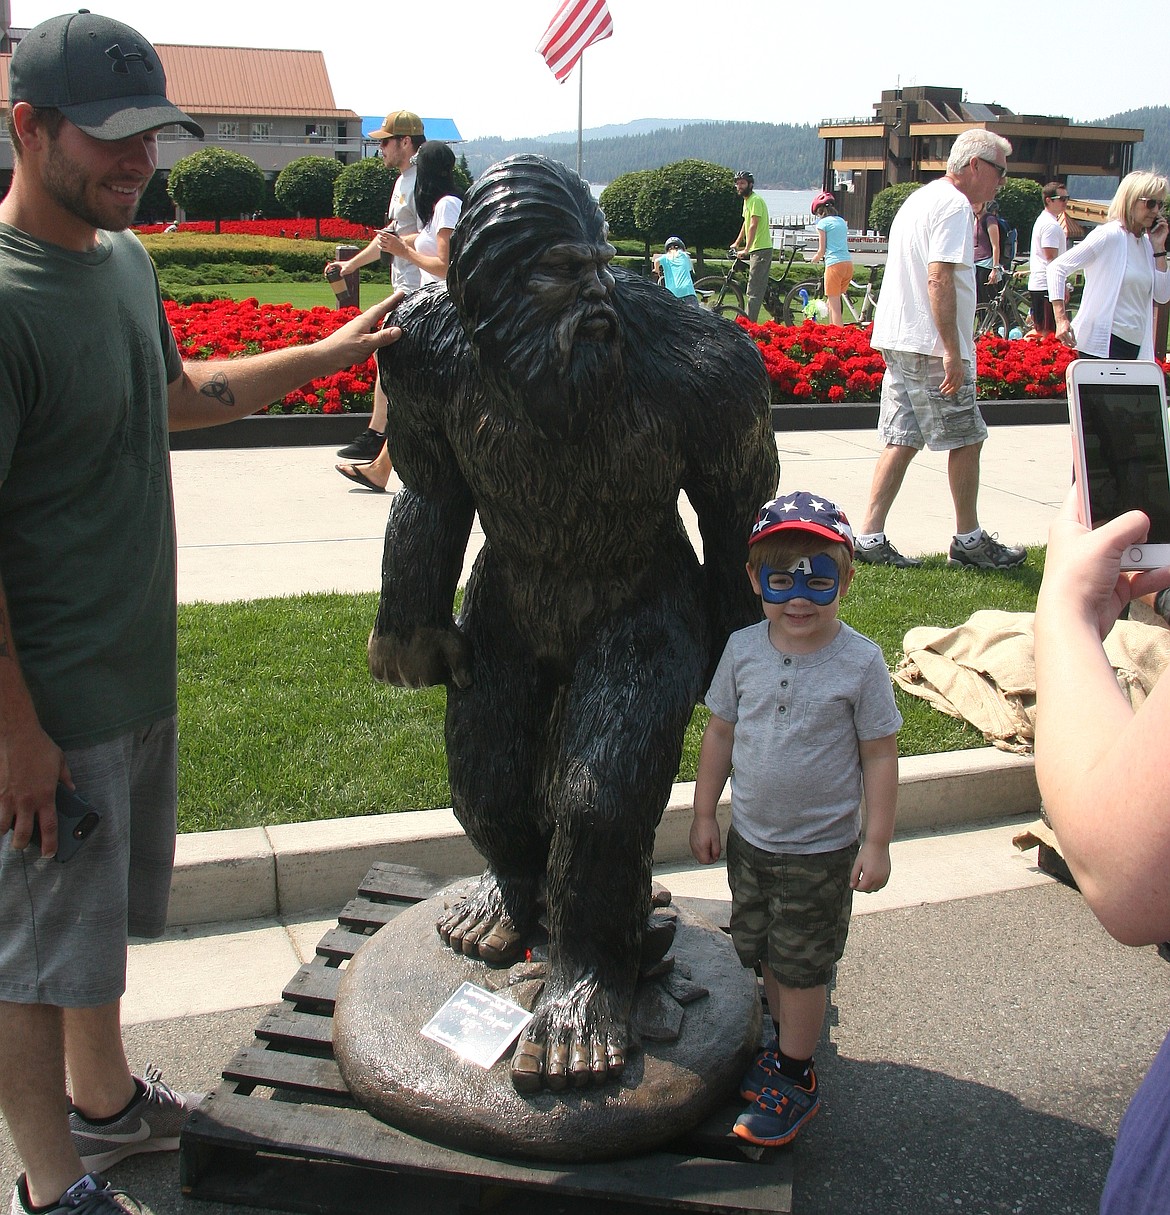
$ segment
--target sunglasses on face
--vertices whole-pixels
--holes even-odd
[[[978,157],[979,160],[995,169],[998,175],[1001,179],[1005,177],[1007,172],[1007,166],[983,157]]]
[[[1143,203],[1148,209],[1165,209],[1165,200],[1158,198],[1151,198],[1143,197],[1138,200]]]
[[[1070,196],[1066,195],[1057,195],[1059,196],[1054,196],[1049,200],[1052,202],[1068,203],[1067,202]]]

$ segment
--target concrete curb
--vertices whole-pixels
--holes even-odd
[[[342,446],[350,442],[371,419],[368,413],[253,415],[219,426],[175,432],[170,435],[171,451],[300,446]],[[772,428],[779,433],[850,429],[875,429],[879,410],[878,404],[844,403],[829,405],[819,403],[771,405]],[[987,426],[1067,424],[1067,403],[1063,398],[1051,399],[992,400],[979,402]]]
[[[297,915],[308,910],[342,907],[353,895],[374,861],[391,861],[454,876],[477,872],[483,863],[449,808],[229,831],[187,834],[179,836],[169,910],[170,927]],[[1036,813],[1040,803],[1032,758],[985,748],[901,759],[898,823],[898,836]],[[666,864],[690,860],[688,841],[694,785],[676,784],[656,834],[655,863]],[[726,792],[719,808],[725,831],[731,806]]]

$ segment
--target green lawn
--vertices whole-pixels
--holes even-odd
[[[317,306],[336,307],[336,296],[329,284],[323,279],[318,283],[264,283],[218,284],[201,290],[211,290],[223,298],[239,300],[254,297],[262,304],[277,303],[288,303],[298,308],[305,309]],[[362,302],[370,306],[381,298],[376,285],[363,283]]]
[[[197,831],[312,820],[450,805],[443,744],[444,690],[409,691],[376,685],[366,672],[365,643],[376,611],[376,596],[331,594],[224,604],[181,605],[179,611],[180,745],[180,830]],[[1032,549],[1026,566],[1003,574],[948,570],[943,557],[930,558],[919,570],[861,568],[842,607],[842,617],[880,644],[891,667],[901,657],[903,633],[914,625],[955,625],[980,608],[1032,611],[1039,585],[1044,550]],[[983,739],[972,729],[897,691],[905,722],[899,748],[907,755],[981,746]],[[679,778],[693,780],[705,710],[697,710],[687,736]]]

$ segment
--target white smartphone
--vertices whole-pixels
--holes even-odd
[[[1088,359],[1071,362],[1066,374],[1076,478],[1082,518],[1094,528],[1126,511],[1139,508],[1151,519],[1147,541],[1126,549],[1121,562],[1122,569],[1154,569],[1170,565],[1170,430],[1164,372],[1158,363]]]

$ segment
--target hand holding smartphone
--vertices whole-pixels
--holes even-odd
[[[73,790],[59,782],[56,791],[56,809],[58,824],[58,844],[54,859],[62,863],[69,861],[78,851],[100,823],[100,816],[93,806]],[[28,847],[39,850],[41,846],[39,822],[34,827]]]
[[[1131,509],[1143,510],[1151,522],[1146,542],[1132,545],[1122,554],[1121,569],[1148,570],[1170,565],[1170,434],[1164,373],[1160,365],[1150,362],[1095,360],[1072,361],[1066,372],[1070,421],[1074,444],[1075,476],[1082,519],[1093,528]]]

